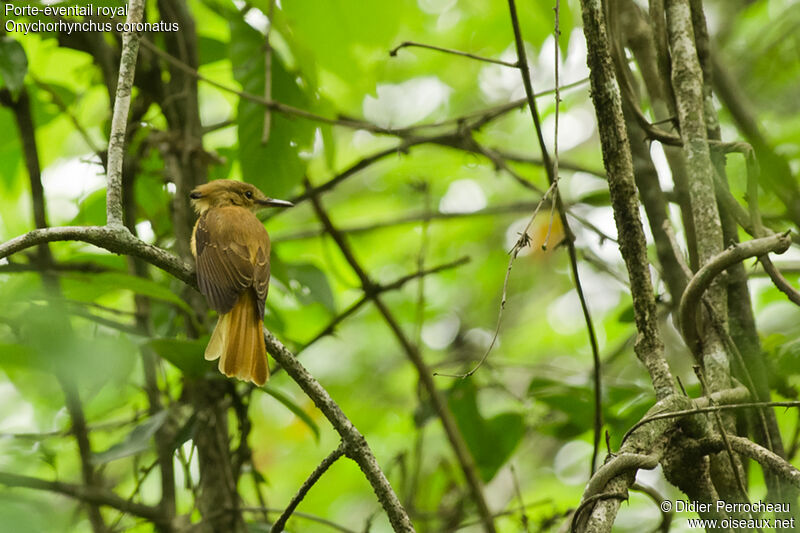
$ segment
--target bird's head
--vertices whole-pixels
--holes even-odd
[[[193,207],[200,214],[213,207],[238,206],[254,211],[266,207],[293,207],[291,202],[269,198],[253,185],[233,180],[222,179],[212,181],[197,187],[190,193]]]

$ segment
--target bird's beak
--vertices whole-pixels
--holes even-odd
[[[268,198],[267,199],[258,201],[259,204],[266,207],[292,207],[295,205],[288,201],[276,199]]]

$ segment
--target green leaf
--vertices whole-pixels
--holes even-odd
[[[12,135],[8,135],[0,137],[0,189],[5,193],[13,191],[16,184],[15,178],[17,177],[21,161],[21,151],[16,137]],[[11,119],[11,113],[2,113],[0,116],[0,131],[13,131],[14,125]]]
[[[389,49],[398,42],[401,25],[419,17],[419,10],[405,2],[360,2],[355,9],[340,0],[331,0],[323,2],[311,0],[296,0],[282,3],[282,9],[276,13],[280,31],[290,39],[292,50],[308,51],[313,54],[314,64],[327,70],[359,89],[373,90],[373,77],[369,76],[375,64],[387,62]],[[300,61],[308,62],[307,58],[301,56]]]
[[[31,364],[39,362],[35,359],[35,355],[30,347],[20,344],[12,344],[0,343],[0,365],[4,368],[12,366],[28,367],[29,366],[39,366]]]
[[[197,426],[197,414],[190,414],[185,423],[180,428],[176,434],[172,444],[172,449],[176,450],[186,442],[194,437]]]
[[[283,392],[268,385],[266,385],[256,389],[262,391],[271,396],[281,403],[307,425],[314,435],[316,440],[319,441],[320,435],[320,431],[318,426],[311,416],[291,398]]]
[[[78,214],[73,219],[69,225],[104,225],[106,220],[106,189],[100,189],[89,194],[80,202]]]
[[[131,456],[146,451],[150,446],[150,440],[156,432],[164,423],[167,419],[169,414],[169,410],[165,409],[151,416],[144,422],[133,429],[125,438],[122,442],[113,445],[104,451],[94,454],[93,462],[97,464],[105,463],[122,458]]]
[[[539,429],[556,436],[561,439],[571,439],[582,434],[593,426],[594,414],[594,400],[593,391],[587,386],[568,385],[562,382],[546,378],[534,378],[529,385],[529,394],[537,401],[545,405],[551,409],[551,414],[546,421]]]
[[[201,64],[207,64],[226,59],[227,55],[226,44],[216,39],[201,35],[198,38],[198,44],[200,60]]]
[[[788,339],[784,336],[772,335],[780,339],[780,344],[771,346],[773,339],[768,339],[764,344],[765,350],[769,354],[769,358],[775,372],[784,376],[800,374],[800,341]]]
[[[210,370],[211,363],[207,362],[204,357],[204,351],[208,340],[186,340],[170,338],[160,338],[151,340],[148,344],[157,354],[172,364],[186,375],[195,378],[200,377]]]
[[[312,145],[315,124],[307,120],[290,117],[272,111],[269,140],[265,146],[261,141],[263,132],[265,112],[265,106],[240,98],[237,118],[239,145],[239,157],[243,180],[257,186],[269,196],[280,198],[288,196],[301,180],[305,171],[305,162],[300,158],[299,151]],[[265,75],[264,48],[264,36],[240,19],[234,19],[231,23],[231,33],[237,37],[231,41],[230,55],[234,68],[234,76],[246,92],[260,96],[264,94]],[[296,80],[296,75],[288,72],[280,58],[274,53],[272,61],[272,100],[304,109],[309,108],[309,102]]]
[[[76,274],[70,274],[63,278],[71,282],[64,285],[65,296],[83,301],[91,301],[104,294],[119,290],[128,290],[141,295],[173,304],[190,313],[192,309],[180,296],[164,286],[151,280],[118,272],[110,272],[106,273],[94,273],[90,275]]]
[[[488,419],[483,418],[478,409],[476,386],[470,378],[457,381],[448,392],[448,402],[466,443],[472,454],[483,482],[489,482],[509,458],[524,435],[525,430],[523,417],[517,413],[503,413]]]
[[[584,195],[579,198],[579,202],[594,206],[606,206],[610,204],[610,194],[608,190],[600,190],[589,193]]]
[[[327,277],[323,271],[316,266],[310,263],[300,263],[296,264],[287,264],[286,266],[288,285],[297,299],[303,304],[307,305],[315,302],[319,302],[332,312],[336,310],[334,298]]]
[[[621,323],[633,323],[635,319],[634,310],[632,304],[624,308],[618,315],[617,320]]]
[[[9,37],[4,37],[0,39],[0,75],[4,85],[10,92],[14,100],[17,99],[24,85],[24,79],[26,75],[28,67],[28,61],[24,50],[20,43]]]

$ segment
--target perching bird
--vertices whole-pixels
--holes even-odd
[[[193,231],[191,245],[197,266],[197,279],[200,290],[205,296],[211,308],[219,313],[218,321],[205,352],[205,360],[219,360],[219,370],[226,375],[263,385],[269,376],[262,326],[270,273],[270,240],[265,228],[253,212],[263,207],[292,207],[292,203],[267,197],[253,185],[232,180],[215,180],[194,189],[190,194],[193,206],[199,215]]]

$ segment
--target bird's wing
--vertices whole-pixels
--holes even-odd
[[[253,287],[256,293],[257,297],[256,301],[258,310],[259,318],[264,318],[265,302],[267,295],[270,276],[270,242],[266,231],[264,230],[265,241],[263,241],[258,246],[252,247],[250,251],[253,263]]]
[[[232,309],[241,293],[251,287],[256,291],[259,314],[262,318],[269,279],[269,240],[265,229],[258,219],[248,210],[238,207],[211,208],[203,214],[198,221],[195,234],[198,284],[201,291],[206,297],[211,307],[219,313],[227,313]]]

